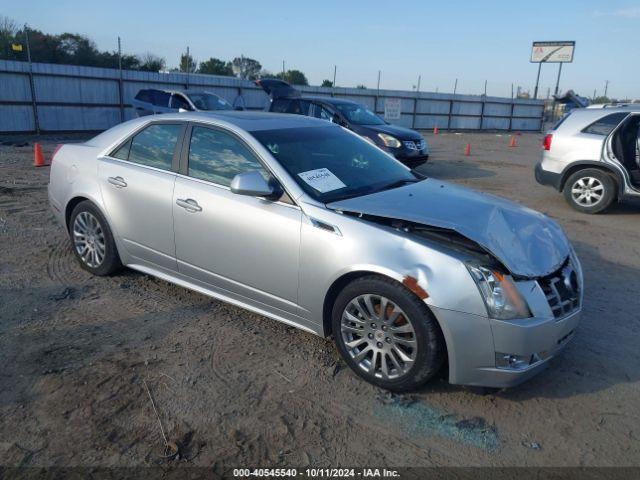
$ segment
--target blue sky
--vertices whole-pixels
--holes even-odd
[[[576,40],[574,63],[563,66],[560,90],[572,88],[582,95],[592,96],[595,88],[601,95],[606,80],[610,81],[609,96],[640,98],[640,1],[549,1],[525,2],[503,1],[346,1],[323,0],[318,2],[280,0],[276,2],[246,0],[185,2],[158,0],[153,1],[31,0],[11,2],[6,0],[0,13],[47,32],[58,33],[69,31],[89,35],[101,49],[115,49],[118,35],[122,37],[124,51],[135,54],[150,51],[165,57],[169,66],[174,66],[188,44],[195,59],[204,60],[212,56],[228,60],[241,54],[259,60],[269,71],[280,71],[284,59],[287,67],[304,71],[312,85],[333,77],[333,65],[337,65],[337,86],[354,86],[361,83],[373,89],[376,85],[378,70],[382,71],[381,88],[411,89],[421,74],[421,91],[453,91],[454,80],[458,77],[458,92],[480,94],[487,79],[489,95],[509,96],[512,84],[533,91],[538,66],[528,62],[533,40]],[[546,64],[542,69],[540,92],[543,97],[556,84],[557,64]]]

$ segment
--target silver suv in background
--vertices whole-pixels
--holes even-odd
[[[640,197],[640,105],[625,105],[601,108],[590,108],[574,110],[559,121],[546,135],[543,142],[543,157],[536,167],[535,173],[538,183],[551,186],[562,192],[570,205],[577,210],[586,213],[598,213],[607,209],[613,202],[632,197]]]
[[[138,117],[156,114],[185,112],[194,111],[208,111],[229,110],[233,109],[232,105],[224,99],[214,94],[207,91],[186,90],[142,89],[136,95],[132,102],[132,104]]]

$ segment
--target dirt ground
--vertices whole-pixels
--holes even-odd
[[[93,277],[77,266],[67,237],[50,213],[45,194],[49,170],[32,168],[32,146],[0,148],[0,464],[18,466],[133,466],[162,464],[163,440],[145,385],[151,391],[169,441],[181,443],[180,465],[212,466],[216,469],[255,466],[640,466],[640,274],[640,203],[618,206],[606,215],[590,216],[574,212],[557,192],[534,183],[533,167],[540,155],[541,134],[519,135],[517,148],[509,148],[507,135],[442,133],[425,135],[432,148],[432,162],[420,169],[426,174],[512,199],[554,217],[565,228],[583,263],[586,278],[584,316],[576,338],[545,372],[520,387],[488,394],[437,380],[413,395],[390,395],[356,378],[341,361],[330,340],[326,340],[127,269],[112,278]],[[57,139],[43,139],[45,154],[49,158]],[[471,143],[471,156],[463,157],[465,143]]]

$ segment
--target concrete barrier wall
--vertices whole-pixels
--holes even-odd
[[[28,63],[0,60],[0,132],[34,132],[37,128],[43,132],[80,131],[101,131],[136,115],[130,103],[141,88],[187,89],[206,89],[232,102],[241,91],[247,109],[264,110],[268,108],[269,100],[266,94],[252,82],[231,77],[194,74],[123,71],[112,69],[79,66],[33,63],[31,72]],[[401,119],[392,122],[409,128],[430,129],[436,126],[442,129],[471,130],[519,130],[540,131],[542,122],[543,102],[538,100],[516,99],[482,96],[409,91],[314,87],[298,87],[304,93],[322,96],[333,96],[359,102],[383,116],[385,99],[392,98],[401,100]]]

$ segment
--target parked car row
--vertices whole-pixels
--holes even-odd
[[[415,168],[427,162],[429,157],[429,149],[427,143],[420,133],[410,129],[390,124],[361,104],[352,101],[330,97],[302,96],[300,92],[283,80],[266,78],[255,81],[269,96],[269,111],[277,113],[285,113],[303,115],[317,118],[338,124],[358,134],[393,156],[409,167]],[[245,107],[234,107],[225,100],[215,94],[205,91],[144,89],[139,91],[132,103],[138,117],[154,114],[195,111],[242,110]]]

